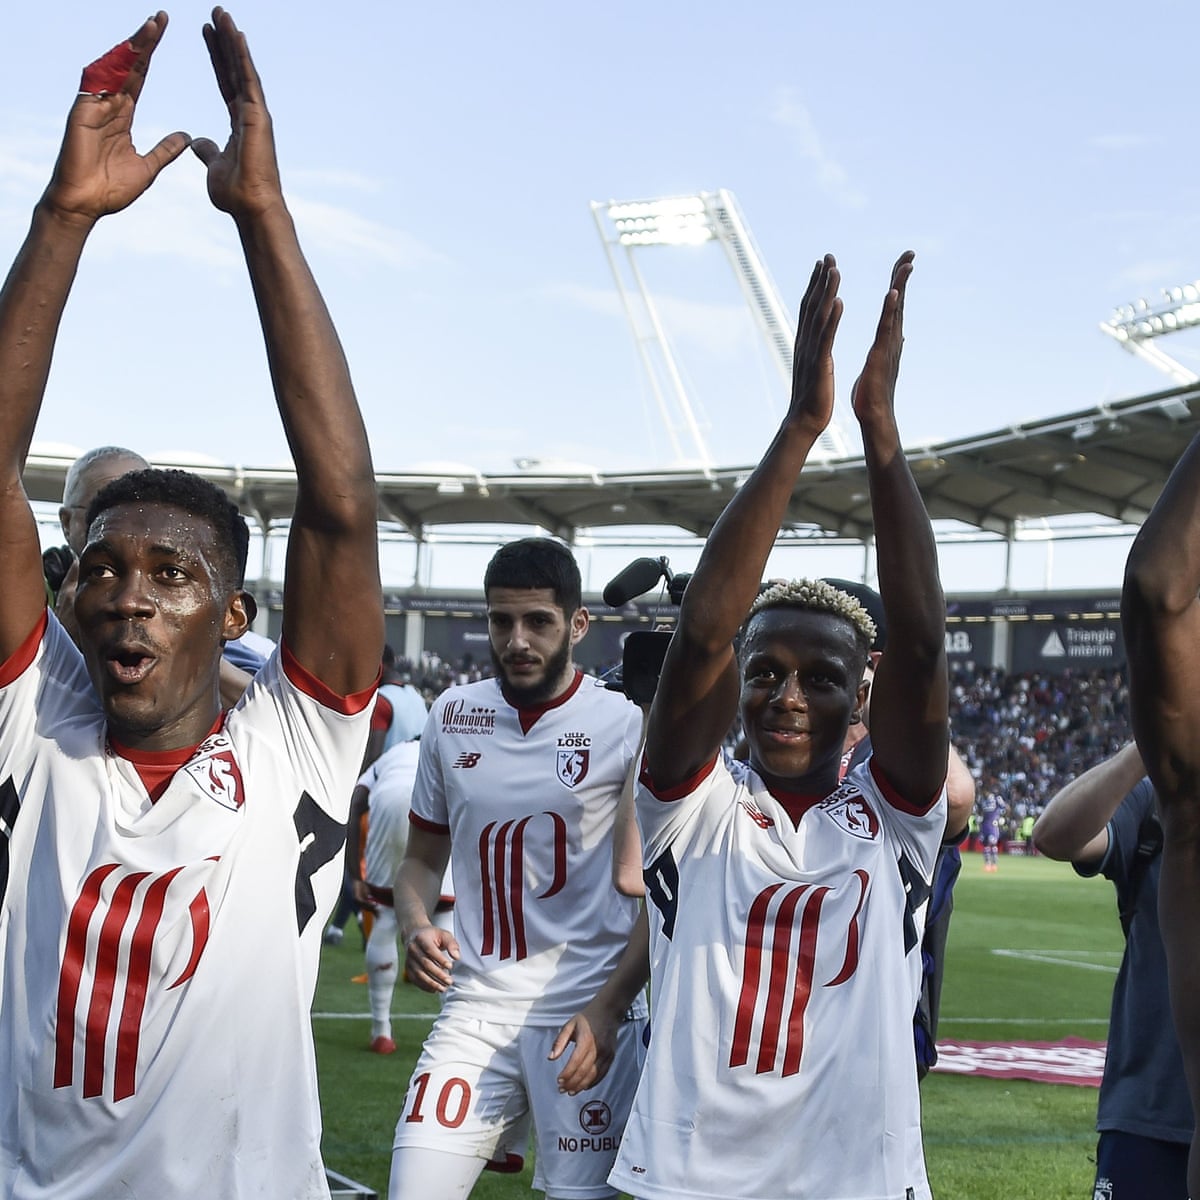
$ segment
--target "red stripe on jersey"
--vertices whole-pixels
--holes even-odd
[[[58,1088],[67,1086],[72,1082],[75,1026],[75,1013],[86,950],[87,932],[91,918],[99,902],[101,887],[108,875],[118,869],[118,864],[112,863],[96,869],[86,880],[79,896],[72,908],[68,923],[66,942],[58,989],[56,1020],[56,1055],[53,1087]]]
[[[527,954],[527,947],[523,914],[523,876],[524,856],[523,845],[525,829],[533,817],[527,816],[516,825],[510,853],[509,872],[509,901],[512,918],[515,958],[519,961],[524,960]]]
[[[547,899],[557,894],[565,884],[567,872],[567,832],[566,821],[560,814],[549,811],[545,814],[550,817],[554,826],[554,877],[549,888],[538,899]]]
[[[846,954],[842,968],[836,977],[824,985],[828,987],[838,986],[846,981],[853,974],[857,967],[859,951],[860,928],[858,919],[864,905],[869,879],[868,873],[860,869],[854,872],[860,882],[860,897],[848,929]]]
[[[815,964],[816,949],[822,904],[830,889],[826,886],[815,889],[807,901],[802,919],[793,996],[788,1021],[788,1031],[782,1073],[784,1077],[796,1074],[799,1069],[804,1047],[804,1018],[811,993]]]
[[[114,1100],[122,1100],[134,1094],[140,1033],[152,961],[153,938],[160,922],[168,888],[182,868],[176,868],[154,880],[147,891],[131,943],[124,1001],[118,1029],[114,1071]]]
[[[451,827],[447,824],[442,824],[428,820],[410,811],[409,816],[409,823],[419,829],[428,832],[440,834],[449,834]]]
[[[784,885],[780,883],[768,887],[756,897],[748,917],[746,946],[744,958],[742,987],[737,1010],[730,1060],[730,1067],[745,1065],[748,1060],[750,1039],[752,1032],[755,1006],[758,992],[766,914],[772,897]]]
[[[509,918],[509,911],[506,899],[507,873],[505,869],[505,850],[508,844],[508,834],[514,823],[510,820],[501,825],[496,831],[494,854],[495,901],[499,933],[499,958],[504,960],[510,957],[512,946],[511,928]]]
[[[942,787],[938,789],[930,800],[923,805],[915,804],[901,797],[882,773],[881,769],[877,766],[877,758],[873,755],[867,762],[874,781],[889,804],[900,811],[913,816],[925,816],[934,806],[941,795]]]
[[[139,872],[123,878],[115,889],[99,934],[92,991],[86,1022],[83,1076],[83,1096],[90,1099],[103,1093],[106,1037],[115,989],[121,939],[138,885],[149,876],[149,872]]]
[[[171,990],[181,985],[192,977],[197,967],[209,936],[210,918],[209,902],[203,887],[188,907],[192,926],[193,941],[192,952],[188,962],[180,976],[166,990]]]
[[[482,933],[481,956],[487,956],[493,952],[495,934],[492,877],[489,861],[489,847],[490,837],[496,823],[491,821],[482,830],[479,841],[479,856],[480,866],[483,928]]]
[[[297,661],[286,644],[281,642],[281,663],[286,677],[299,690],[327,708],[344,715],[353,715],[362,711],[371,703],[382,677],[382,670],[377,674],[375,679],[367,688],[347,696],[341,696]]]
[[[645,786],[655,798],[663,802],[674,802],[692,793],[714,769],[720,753],[717,753],[691,776],[679,784],[669,788],[663,789],[656,786],[650,774],[644,754],[639,774],[639,782]]]
[[[795,909],[810,885],[804,884],[792,889],[782,901],[777,911],[774,925],[762,1032],[755,1073],[762,1074],[773,1070],[781,1031],[783,1009],[791,958],[791,940]],[[796,991],[800,990],[800,976],[797,971]],[[796,1018],[796,1005],[794,1001],[792,1009],[792,1019]],[[807,1001],[807,986],[801,1008]]]
[[[48,610],[44,608],[32,631],[15,651],[0,666],[0,687],[6,687],[15,681],[30,665],[44,636],[48,623]]]

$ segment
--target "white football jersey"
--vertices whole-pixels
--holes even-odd
[[[945,820],[945,792],[924,811],[905,804],[874,777],[868,763],[855,769],[837,790],[807,807],[797,827],[749,765],[722,760],[662,799],[640,786],[637,809],[644,836],[652,955],[652,1007],[649,1055],[610,1182],[647,1200],[681,1197],[852,1200],[928,1200],[911,1023],[919,989],[923,906]]]
[[[369,814],[363,856],[365,864],[363,879],[368,884],[380,888],[391,889],[407,843],[412,792],[416,777],[420,746],[419,741],[406,741],[389,748],[367,768],[358,781],[368,792]]]
[[[637,900],[619,895],[612,885],[612,834],[617,801],[640,738],[641,716],[637,706],[579,672],[565,695],[537,709],[518,709],[507,702],[494,678],[450,689],[435,702],[421,740],[420,766],[412,804],[413,820],[424,828],[449,833],[455,893],[455,933],[461,949],[443,1011],[464,1004],[472,1017],[505,1023],[558,1024],[586,1006],[610,975],[626,945],[639,908]]]
[[[316,979],[322,923],[340,888],[347,802],[366,741],[370,705],[353,714],[333,711],[298,687],[303,672],[273,656],[217,731],[200,745],[153,804],[133,763],[110,749],[102,710],[75,645],[52,616],[29,667],[8,663],[0,692],[0,1080],[0,1194],[15,1200],[93,1200],[97,1197],[327,1197],[309,1009]]]

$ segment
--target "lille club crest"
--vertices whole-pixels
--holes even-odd
[[[864,840],[874,840],[880,831],[878,818],[859,789],[853,785],[845,784],[818,806],[849,834]]]
[[[572,749],[558,749],[557,754],[557,775],[561,782],[570,788],[574,788],[586,778],[590,764],[590,750],[586,748],[574,748]]]
[[[236,812],[242,807],[244,800],[243,784],[239,766],[234,756],[231,742],[224,733],[217,733],[206,740],[183,768],[203,792],[222,806]]]

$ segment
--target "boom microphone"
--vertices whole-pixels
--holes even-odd
[[[614,608],[621,608],[635,598],[654,588],[666,574],[665,559],[638,558],[626,567],[606,585],[602,593],[603,603]]]

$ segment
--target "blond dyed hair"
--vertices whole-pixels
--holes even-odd
[[[875,623],[865,608],[855,597],[823,580],[798,579],[774,583],[761,592],[752,604],[743,626],[743,632],[755,616],[767,609],[792,607],[829,613],[847,620],[854,628],[858,637],[868,652],[877,632]]]

